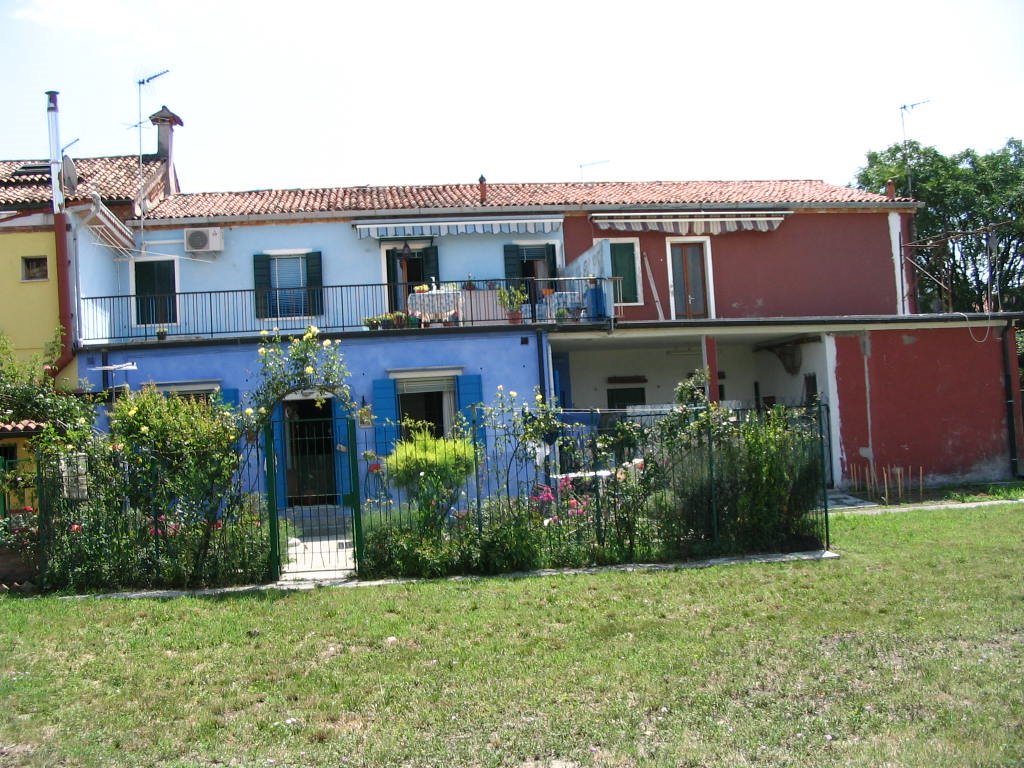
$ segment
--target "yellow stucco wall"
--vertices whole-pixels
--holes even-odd
[[[0,329],[12,342],[19,356],[25,359],[42,353],[54,334],[59,322],[59,310],[54,236],[52,230],[43,229],[36,231],[0,232]],[[34,281],[22,280],[22,258],[40,256],[47,257],[47,279]],[[77,383],[77,361],[73,361],[59,377],[59,383],[66,388],[74,388]]]

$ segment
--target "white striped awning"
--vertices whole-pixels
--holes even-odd
[[[562,225],[562,216],[504,219],[462,219],[458,220],[444,219],[392,221],[353,224],[360,239],[375,238],[392,238],[476,234],[504,234],[549,233],[559,231]]]
[[[790,211],[724,211],[718,212],[641,213],[593,214],[590,219],[601,230],[652,231],[683,235],[713,235],[741,231],[754,231],[767,232],[776,230]]]

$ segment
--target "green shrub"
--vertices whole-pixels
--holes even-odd
[[[407,490],[416,508],[418,526],[425,530],[438,531],[448,516],[461,490],[472,473],[476,462],[475,446],[468,438],[454,437],[435,437],[424,425],[414,425],[409,437],[398,442],[392,454],[385,459],[386,472],[397,487]]]

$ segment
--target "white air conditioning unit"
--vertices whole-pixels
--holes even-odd
[[[192,253],[223,252],[223,230],[217,226],[209,228],[185,228],[184,235],[185,251]]]

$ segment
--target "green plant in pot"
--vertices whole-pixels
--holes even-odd
[[[510,323],[517,324],[522,322],[522,306],[527,300],[527,294],[524,287],[516,285],[511,285],[500,288],[498,292],[498,300],[500,305],[506,310]]]

